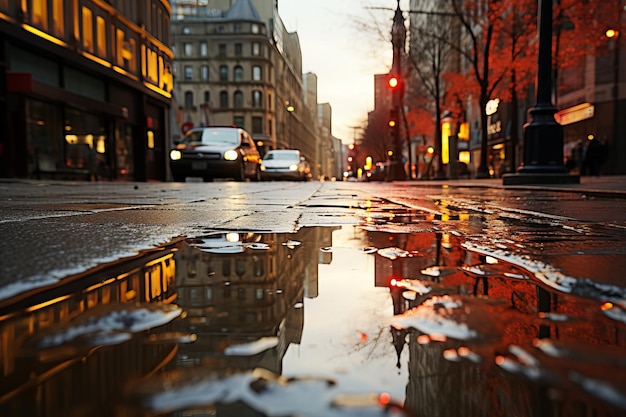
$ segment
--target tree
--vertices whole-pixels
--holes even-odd
[[[532,49],[536,32],[536,10],[536,0],[448,0],[451,9],[464,31],[461,44],[452,46],[468,61],[467,81],[477,84],[481,134],[481,154],[477,177],[489,177],[488,166],[488,138],[486,106],[489,100],[497,93],[505,94],[508,89],[502,88],[502,82],[510,76],[517,73],[517,67],[529,68],[520,64],[520,58],[530,56],[527,52]],[[526,25],[518,24],[522,20]]]

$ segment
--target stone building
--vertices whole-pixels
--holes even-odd
[[[237,125],[251,132],[262,154],[270,149],[296,148],[302,151],[317,175],[318,162],[317,81],[313,75],[302,75],[302,56],[297,33],[286,31],[278,12],[275,0],[208,0],[202,3],[185,0],[175,0],[172,4],[172,24],[173,46],[176,57],[174,65],[175,80],[172,122],[172,140],[178,140],[191,126],[214,125]]]

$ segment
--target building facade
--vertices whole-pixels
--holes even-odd
[[[166,0],[109,1],[85,0],[0,0],[0,130],[5,133],[0,138],[0,175],[6,177],[35,178],[137,180],[165,180],[169,110],[173,80],[172,65],[173,54],[170,48],[170,3]]]

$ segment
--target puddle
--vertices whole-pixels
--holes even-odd
[[[101,269],[97,274],[50,288],[44,295],[32,294],[0,312],[1,372],[0,415],[59,416],[357,416],[516,416],[621,415],[626,414],[626,293],[624,287],[586,277],[576,277],[544,261],[510,254],[515,241],[497,240],[479,242],[461,233],[454,233],[439,223],[475,221],[464,213],[422,219],[409,212],[402,213],[372,212],[364,227],[352,226],[303,228],[297,233],[214,232],[170,244],[129,262]],[[394,226],[421,226],[425,223],[436,227],[402,234]]]

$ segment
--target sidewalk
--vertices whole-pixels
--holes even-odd
[[[429,180],[423,181],[419,180],[408,182],[407,183],[423,186],[440,186],[445,185],[453,187],[469,187],[498,188],[516,190],[548,190],[558,192],[573,192],[582,193],[598,197],[615,198],[622,198],[626,199],[626,176],[600,176],[596,177],[582,176],[579,184],[552,184],[530,185],[503,185],[502,179],[469,179],[447,180]]]

